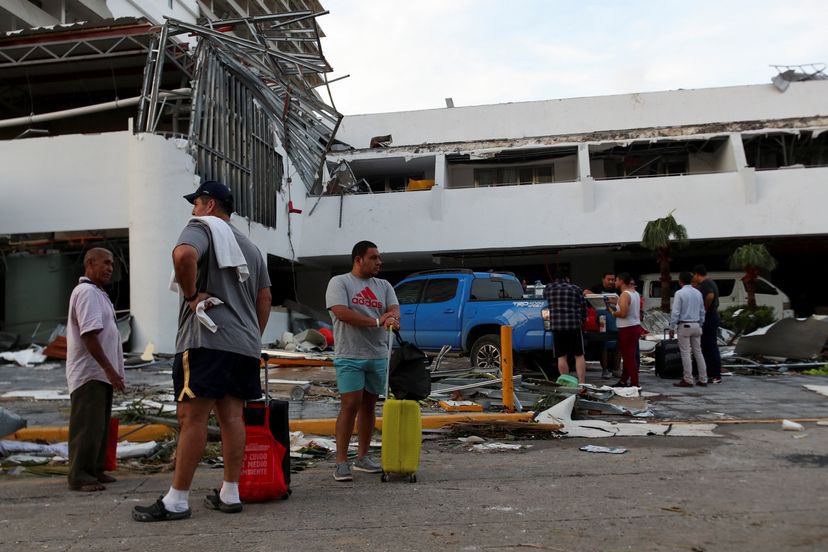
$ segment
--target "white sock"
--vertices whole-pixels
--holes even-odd
[[[220,493],[220,500],[226,504],[236,504],[240,503],[239,491],[237,482],[233,483],[231,482],[223,481]]]
[[[175,513],[185,512],[189,507],[188,501],[190,490],[179,490],[175,489],[171,486],[168,492],[162,499],[162,501],[167,511]]]

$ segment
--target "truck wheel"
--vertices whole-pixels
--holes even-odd
[[[501,361],[501,355],[500,340],[499,336],[489,334],[482,336],[475,341],[470,352],[470,359],[472,367],[488,369],[500,369]]]

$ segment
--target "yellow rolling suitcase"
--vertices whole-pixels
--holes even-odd
[[[388,481],[390,474],[400,474],[408,477],[409,482],[416,482],[416,474],[419,464],[422,436],[422,428],[420,406],[417,401],[409,400],[399,400],[386,398],[383,408],[381,463],[383,471],[382,481]]]
[[[381,463],[383,471],[381,478],[383,482],[388,481],[391,474],[399,474],[408,477],[409,482],[416,483],[416,474],[419,463],[422,438],[422,427],[420,406],[418,401],[412,400],[397,400],[389,397],[388,377],[393,343],[391,331],[389,327],[388,342],[388,363],[386,367],[385,401],[383,405]]]

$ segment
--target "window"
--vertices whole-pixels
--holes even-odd
[[[482,187],[506,185],[524,185],[554,182],[554,165],[546,166],[515,167],[501,168],[484,168],[474,169],[474,179],[476,187]]]
[[[523,298],[523,287],[516,281],[494,277],[492,278],[477,278],[473,279],[470,301],[476,301],[518,300]]]
[[[425,282],[424,280],[417,280],[404,283],[395,288],[395,292],[400,305],[409,304],[414,304],[419,303],[420,298]]]
[[[438,279],[429,280],[423,298],[423,303],[439,303],[449,301],[455,297],[459,281],[455,278],[442,278]]]
[[[649,297],[654,298],[661,298],[661,280],[650,282]],[[677,281],[671,281],[669,297],[673,297],[675,293],[678,289],[679,285]]]
[[[717,287],[719,292],[719,296],[728,296],[732,294],[735,284],[735,279],[713,279]]]
[[[778,295],[778,290],[773,286],[767,282],[758,278],[754,283],[754,292],[757,294]]]

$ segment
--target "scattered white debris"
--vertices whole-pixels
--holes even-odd
[[[788,431],[803,431],[805,427],[801,424],[783,418],[781,426],[782,429]]]
[[[31,367],[35,364],[39,364],[45,362],[47,357],[42,353],[43,347],[33,345],[29,348],[17,351],[9,351],[0,353],[0,358],[1,358],[9,362],[13,362],[22,367]]]
[[[529,448],[533,445],[511,444],[495,442],[486,442],[488,443],[477,444],[471,447],[473,451],[480,452],[505,451],[506,450],[519,450],[525,448]]]
[[[472,435],[467,437],[458,437],[458,441],[468,444],[475,444],[484,443],[485,439],[479,436]]]
[[[4,393],[0,398],[32,398],[36,400],[69,400],[71,397],[65,391],[59,390],[35,390],[31,391],[12,391]]]
[[[569,437],[581,437],[592,438],[616,436],[639,436],[656,435],[721,437],[714,432],[717,424],[676,424],[654,423],[643,424],[610,422],[601,420],[572,420],[571,415],[576,398],[575,396],[571,396],[550,408],[538,414],[534,419],[540,423],[555,423],[563,425],[562,431]]]
[[[596,453],[621,454],[626,453],[628,449],[624,448],[619,448],[607,447],[592,445],[585,445],[578,449],[585,452]]]
[[[815,392],[821,395],[828,397],[828,385],[817,385],[808,384],[802,386],[807,389]]]

